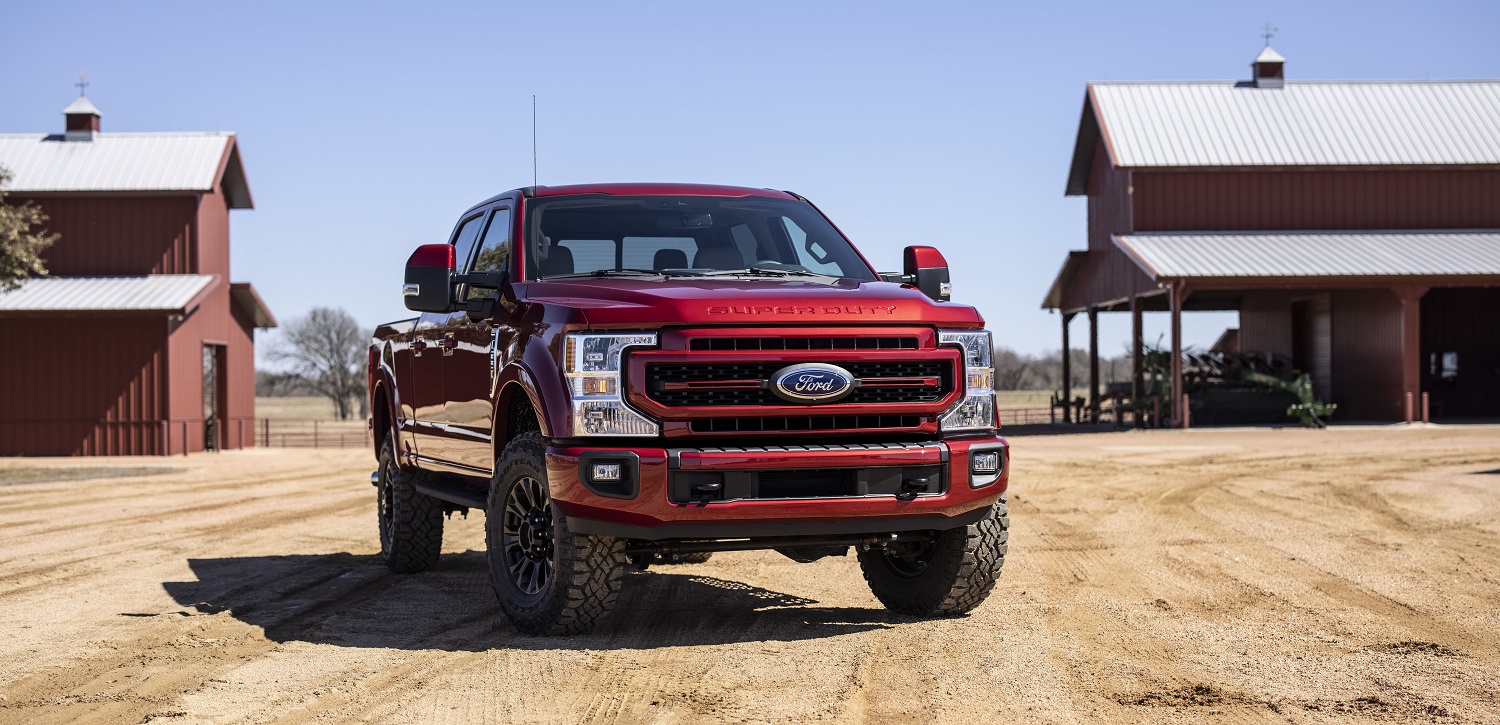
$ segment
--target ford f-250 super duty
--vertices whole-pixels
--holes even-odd
[[[714,551],[772,549],[802,563],[854,551],[874,596],[891,610],[921,616],[956,615],[977,607],[995,586],[1007,547],[1008,443],[997,434],[991,336],[974,308],[950,302],[947,264],[933,247],[907,247],[904,272],[879,275],[813,204],[791,192],[704,185],[610,184],[520,189],[495,196],[464,212],[446,243],[420,246],[406,263],[405,304],[422,316],[378,327],[368,357],[381,555],[394,572],[419,572],[438,560],[446,514],[483,510],[491,582],[505,614],[525,633],[577,633],[609,612],[630,567],[706,559]]]

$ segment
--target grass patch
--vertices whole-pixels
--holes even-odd
[[[332,401],[326,397],[312,396],[293,396],[289,397],[256,397],[256,417],[261,418],[304,418],[327,419],[336,418],[336,413]]]

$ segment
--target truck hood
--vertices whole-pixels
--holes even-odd
[[[830,283],[814,280],[779,279],[755,280],[737,279],[677,278],[661,281],[614,278],[525,283],[517,286],[517,294],[530,301],[575,309],[582,313],[591,327],[657,327],[673,325],[794,325],[819,324],[983,326],[983,319],[973,307],[959,304],[934,302],[912,286],[885,282],[860,282],[845,279]]]

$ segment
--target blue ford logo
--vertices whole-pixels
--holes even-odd
[[[772,391],[784,400],[805,404],[834,402],[850,393],[856,387],[855,379],[851,373],[837,366],[819,363],[803,363],[784,368],[772,374],[771,383]]]

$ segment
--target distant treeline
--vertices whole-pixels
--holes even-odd
[[[1059,351],[1053,350],[1034,356],[1016,352],[1005,348],[996,348],[995,353],[996,388],[1000,390],[1035,390],[1062,391],[1062,359]],[[1129,382],[1131,374],[1131,358],[1127,353],[1114,357],[1100,357],[1100,383],[1102,388],[1113,382]],[[1075,396],[1086,394],[1089,376],[1088,350],[1074,348],[1071,352],[1071,386]]]
[[[256,397],[306,397],[323,395],[303,377],[294,373],[283,373],[259,370],[256,373]]]

